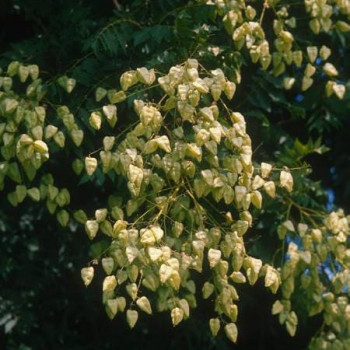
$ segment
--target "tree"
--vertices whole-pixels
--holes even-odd
[[[73,233],[85,231],[93,243],[80,273],[85,285],[89,285],[97,273],[106,312],[111,319],[125,312],[128,325],[133,328],[142,312],[149,314],[156,310],[168,313],[174,326],[180,324],[203,299],[207,300],[209,327],[214,336],[221,330],[234,344],[242,331],[238,309],[250,302],[248,295],[263,285],[275,295],[271,311],[292,337],[296,334],[298,324],[315,315],[317,331],[310,341],[310,349],[347,348],[349,344],[349,311],[348,300],[349,270],[348,251],[349,219],[342,210],[329,210],[326,193],[316,178],[312,178],[309,162],[316,164],[314,153],[323,155],[328,149],[321,140],[336,150],[338,134],[334,129],[346,126],[348,65],[347,60],[350,3],[346,1],[308,1],[292,4],[281,1],[252,2],[238,1],[208,1],[134,2],[116,2],[113,16],[102,6],[87,2],[87,6],[73,8],[62,1],[60,9],[49,3],[45,9],[24,1],[17,8],[31,18],[33,31],[42,34],[18,43],[4,53],[2,63],[8,65],[1,78],[1,150],[0,185],[5,199],[17,209],[4,209],[4,227],[16,226],[8,217],[11,212],[26,218],[30,226],[39,210],[42,217],[38,222],[54,225],[46,212],[57,218],[67,239],[62,246],[72,245],[72,256],[78,251],[81,238],[72,237]],[[11,296],[11,288],[5,297],[4,322],[9,330],[16,324],[16,299],[31,297],[26,295]],[[17,241],[6,237],[2,243],[9,250],[22,251]],[[338,156],[333,159],[335,176],[344,174],[336,166],[344,160]],[[29,244],[26,258],[36,254],[39,244]],[[39,76],[39,67],[36,63],[51,75],[46,79]],[[338,192],[347,187],[343,180],[333,190]],[[3,271],[3,277],[8,280],[15,270]],[[57,13],[51,19],[44,16],[55,9]],[[71,23],[80,23],[72,34]],[[23,201],[31,205],[22,208]]]

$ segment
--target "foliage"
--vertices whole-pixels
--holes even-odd
[[[80,223],[91,240],[91,260],[80,272],[86,287],[101,270],[95,266],[101,264],[106,276],[101,281],[105,310],[111,319],[123,312],[131,329],[137,323],[140,311],[150,315],[155,310],[169,312],[174,327],[186,319],[201,298],[210,300],[212,309],[209,324],[212,335],[216,335],[221,327],[229,340],[236,342],[239,336],[238,299],[244,300],[241,284],[255,285],[259,278],[277,297],[271,309],[292,337],[296,333],[299,320],[320,313],[323,319],[321,329],[310,342],[309,349],[346,349],[349,345],[349,219],[341,209],[327,212],[324,189],[311,178],[306,156],[327,151],[321,140],[344,123],[343,108],[348,108],[346,89],[347,68],[340,58],[336,63],[333,52],[347,46],[349,5],[347,1],[309,1],[293,4],[281,1],[251,2],[240,1],[134,2],[118,5],[113,18],[100,20],[97,31],[82,19],[93,8],[79,9],[75,14],[82,26],[69,47],[78,46],[84,56],[75,61],[68,70],[62,70],[60,59],[65,60],[67,46],[55,45],[60,48],[54,68],[63,73],[48,79],[40,78],[37,64],[19,62],[32,58],[28,47],[24,58],[16,46],[4,56],[9,63],[0,80],[1,150],[0,185],[9,202],[16,207],[26,200],[37,208],[45,206],[67,232],[74,231]],[[291,122],[308,130],[310,137],[303,142],[304,134],[288,133],[282,124]],[[52,69],[45,59],[48,54],[42,42],[39,63]],[[69,31],[60,34],[53,41],[66,40]],[[121,76],[118,86],[114,80],[117,72]],[[17,46],[22,50],[28,42]],[[260,141],[259,151],[253,149]]]

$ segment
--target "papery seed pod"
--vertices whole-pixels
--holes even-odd
[[[219,262],[221,258],[221,251],[219,250],[214,249],[210,248],[208,252],[208,259],[210,267],[210,268],[214,268]]]
[[[190,315],[190,307],[188,301],[185,299],[180,299],[178,303],[180,308],[182,309],[184,314],[183,316],[186,320]]]
[[[187,99],[187,95],[189,90],[189,85],[185,84],[179,84],[177,88],[178,90],[178,91],[177,95],[180,100],[185,101]]]
[[[155,74],[154,69],[148,70],[147,68],[143,67],[137,69],[137,77],[140,82],[147,85],[151,85],[155,80]]]
[[[177,98],[173,96],[172,96],[168,98],[163,106],[163,110],[166,111],[168,111],[176,108],[177,100]],[[191,97],[188,98],[191,99]]]
[[[299,51],[294,51],[292,54],[293,60],[296,66],[299,67],[301,66],[303,59],[302,51],[298,50]]]
[[[293,86],[295,82],[295,78],[287,77],[283,79],[283,83],[284,87],[286,90],[290,90]]]
[[[272,58],[272,56],[271,55],[267,55],[265,56],[260,56],[259,61],[263,70],[267,70],[267,69],[269,66],[271,62]]]
[[[166,76],[158,78],[158,82],[163,90],[164,90],[167,95],[172,96],[175,94],[175,88],[171,85],[170,84],[170,80],[169,76]]]
[[[58,128],[55,126],[51,125],[47,125],[44,130],[44,138],[47,140],[51,138],[58,132]]]
[[[95,98],[96,102],[100,102],[107,94],[107,90],[101,87],[98,87],[95,91]]]
[[[125,254],[129,263],[131,263],[137,258],[139,254],[139,250],[135,247],[132,247],[128,246],[125,251]]]
[[[123,73],[120,78],[120,84],[123,90],[126,91],[132,86],[136,84],[138,81],[137,72],[132,70],[133,71],[128,71]]]
[[[81,277],[86,287],[87,286],[91,283],[91,282],[94,276],[94,268],[92,267],[86,267],[81,269]]]
[[[260,188],[264,185],[265,181],[266,180],[264,180],[258,175],[256,175],[253,180],[252,185],[252,189],[255,190],[259,189]],[[266,175],[266,172],[263,174]]]
[[[184,312],[181,308],[175,307],[177,308],[172,309],[171,313],[171,317],[173,326],[175,326],[177,325],[183,320],[184,316]]]
[[[107,217],[108,211],[106,208],[101,208],[103,209],[98,209],[95,211],[95,215],[96,221],[97,223],[101,223],[101,222],[105,221],[106,217]]]
[[[320,56],[322,60],[326,61],[329,57],[331,55],[331,51],[327,46],[323,45],[320,50]]]
[[[68,93],[71,93],[73,90],[76,84],[76,80],[72,78],[68,78],[67,76],[61,76],[57,81],[60,86]]]
[[[184,101],[178,101],[177,106],[177,108],[181,116],[181,117],[184,121],[188,121],[192,123],[194,122],[194,120],[195,108],[191,105],[188,103]]]
[[[40,192],[38,188],[33,187],[33,188],[28,189],[27,192],[28,196],[34,201],[38,202],[40,199]]]
[[[308,46],[307,48],[307,52],[309,59],[311,63],[314,63],[317,57],[318,53],[318,48],[315,46]]]
[[[200,78],[198,78],[193,82],[193,86],[197,89],[199,93],[205,94],[209,92],[209,88],[204,81]]]
[[[115,276],[114,275],[105,277],[103,283],[103,292],[113,291],[117,285],[117,281]]]
[[[93,112],[90,114],[89,121],[90,125],[96,130],[99,130],[101,127],[102,121],[102,117],[100,112]]]
[[[275,184],[273,181],[269,181],[264,184],[264,189],[268,195],[272,198],[275,198],[276,193]]]
[[[230,275],[230,279],[231,278],[233,282],[238,283],[246,283],[246,279],[244,275],[240,272],[239,271],[235,271]]]
[[[212,336],[214,336],[215,337],[218,333],[220,329],[220,322],[219,318],[213,318],[209,320],[209,323],[210,329]]]
[[[102,110],[108,121],[112,120],[117,117],[117,107],[114,105],[105,105],[107,106],[103,106]]]
[[[123,312],[124,312],[124,311],[126,307],[126,299],[123,297],[118,297],[117,299],[116,297],[117,303],[118,311]]]
[[[316,68],[310,64],[308,63],[306,66],[305,70],[304,71],[305,76],[307,77],[311,77],[316,72]]]
[[[26,134],[22,134],[19,140],[19,142],[23,145],[31,145],[34,141],[30,136]]]
[[[36,140],[36,142],[35,140],[33,144],[35,151],[36,151],[40,153],[47,153],[49,151],[48,147],[46,143],[40,140]]]
[[[9,92],[11,90],[13,83],[13,81],[11,77],[4,77],[2,82],[2,86],[5,92]]]
[[[204,299],[208,299],[211,296],[215,289],[214,285],[208,282],[205,282],[202,289],[202,294]]]
[[[245,10],[246,15],[247,19],[251,21],[255,18],[256,14],[256,11],[252,6],[248,5]]]
[[[94,220],[87,220],[85,223],[85,229],[87,233],[89,238],[92,239],[96,236],[97,233],[99,228],[99,224]]]
[[[118,270],[116,275],[118,284],[120,285],[124,283],[128,278],[128,274],[123,270]],[[119,265],[121,265],[120,263],[122,262],[123,264],[124,260],[124,257],[121,252],[121,256],[116,259]],[[121,260],[120,258],[121,257]]]
[[[150,315],[152,314],[151,304],[150,303],[147,297],[144,296],[136,300],[136,303],[139,308],[146,313]]]
[[[216,83],[215,83],[211,85],[210,90],[213,97],[214,101],[218,101],[220,98],[222,92],[222,88],[220,84]]]
[[[114,267],[114,259],[110,257],[106,257],[108,258],[102,258],[102,265],[104,272],[105,270],[106,275],[110,275],[113,271]]]
[[[92,157],[85,157],[85,169],[88,175],[90,176],[96,171],[97,167],[97,159]]]
[[[332,96],[334,92],[333,87],[334,87],[336,83],[333,81],[329,80],[326,84],[325,89],[326,96],[328,97]]]
[[[116,238],[117,238],[120,231],[124,230],[127,226],[127,222],[122,220],[117,220],[113,226],[113,237]]]
[[[111,104],[116,104],[124,101],[127,97],[124,91],[123,90],[119,91],[117,91],[113,89],[109,90],[108,89],[107,95],[108,99]]]
[[[332,89],[335,94],[339,99],[343,99],[346,91],[346,89],[345,85],[338,84],[334,84],[332,87]]]
[[[204,129],[200,129],[196,134],[195,138],[196,144],[199,146],[203,146],[208,140],[209,142],[210,136],[210,132]]]
[[[255,44],[250,50],[249,52],[251,59],[253,63],[257,63],[260,57],[260,50],[255,47]]]
[[[262,205],[262,196],[260,192],[258,191],[253,191],[251,195],[251,201],[254,206],[259,209],[261,209]]]
[[[65,90],[69,93],[71,93],[73,90],[76,84],[76,80],[72,78],[68,78],[66,81],[65,86]]]
[[[112,153],[109,151],[101,151],[100,153],[100,157],[102,165],[102,171],[104,174],[108,172],[110,170],[112,161]]]
[[[147,249],[147,253],[150,258],[152,261],[156,261],[161,257],[163,253],[161,249],[152,247],[150,247]]]
[[[130,328],[133,328],[135,325],[138,319],[138,312],[136,310],[132,310],[128,309],[126,313],[127,322]]]
[[[166,283],[172,275],[174,271],[173,268],[165,264],[162,264],[160,267],[159,272],[159,276],[161,283]]]
[[[228,99],[231,101],[235,93],[236,89],[236,84],[234,82],[228,81],[225,84],[224,88],[224,92]]]
[[[335,25],[337,29],[341,32],[349,32],[350,30],[350,26],[347,22],[338,20]]]
[[[281,187],[286,188],[288,192],[291,192],[293,189],[293,178],[290,172],[282,171],[281,170],[280,179],[280,183]]]
[[[64,124],[69,131],[73,130],[76,126],[75,122],[75,118],[73,114],[71,113],[66,113],[61,116],[63,117],[61,117]]]
[[[315,19],[310,20],[309,24],[310,28],[313,32],[315,34],[319,34],[321,28],[319,20],[317,18],[313,18]]]
[[[16,109],[18,107],[19,103],[18,101],[14,99],[6,98],[3,102],[5,108],[4,109],[5,114],[9,115],[13,113]]]
[[[338,75],[338,71],[337,70],[334,66],[333,64],[327,62],[323,67],[323,71],[329,76],[332,77],[334,77]]]
[[[106,303],[106,311],[109,318],[112,319],[115,317],[118,311],[118,301],[115,299],[108,299]]]
[[[125,287],[128,294],[131,298],[133,301],[137,299],[138,289],[137,285],[136,283],[133,283],[129,284]]]
[[[63,148],[65,144],[65,135],[60,131],[58,131],[53,137],[53,138],[55,142],[59,147]]]
[[[306,76],[304,76],[302,80],[302,91],[305,91],[311,87],[313,83],[313,79]]]
[[[8,66],[7,70],[7,74],[11,77],[16,75],[18,72],[18,71],[20,64],[18,61],[12,61]]]
[[[170,141],[169,140],[167,136],[163,135],[163,136],[158,137],[153,140],[157,143],[158,147],[168,153],[172,152],[171,151]]]
[[[76,147],[80,147],[80,146],[82,142],[84,137],[84,133],[83,130],[75,129],[71,131],[70,135],[72,140]]]
[[[182,233],[184,229],[184,227],[183,223],[175,221],[174,222],[172,228],[172,232],[174,236],[178,238]]]
[[[24,83],[27,79],[29,75],[29,68],[26,66],[20,65],[18,68],[18,75],[21,83]]]
[[[293,42],[294,40],[293,36],[290,32],[283,30],[281,32],[280,30],[279,36],[285,43],[289,44]]]
[[[186,145],[186,154],[191,157],[195,159],[199,162],[201,162],[202,156],[202,149],[195,144],[191,143]]]

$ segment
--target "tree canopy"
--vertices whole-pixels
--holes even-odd
[[[2,7],[0,99],[0,180],[1,278],[2,282],[0,316],[4,346],[9,349],[78,349],[113,348],[118,344],[132,348],[164,346],[164,336],[171,348],[182,346],[207,349],[252,348],[348,349],[350,345],[350,316],[349,179],[349,69],[350,0],[261,1],[227,0],[123,1],[61,1],[9,0]]]

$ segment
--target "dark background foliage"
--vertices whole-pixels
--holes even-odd
[[[82,125],[89,129],[87,121],[94,90],[97,86],[115,87],[122,71],[142,66],[155,67],[160,73],[190,57],[196,57],[209,68],[224,67],[227,75],[233,75],[235,67],[242,66],[242,80],[231,108],[240,111],[246,116],[249,132],[252,137],[256,161],[268,160],[293,167],[309,163],[312,169],[311,180],[305,177],[304,185],[296,190],[295,197],[311,206],[334,205],[350,210],[349,95],[341,105],[336,98],[323,99],[322,74],[312,89],[302,95],[297,89],[285,93],[280,78],[274,78],[249,63],[248,57],[235,51],[231,42],[213,8],[183,0],[99,0],[55,0],[3,0],[0,9],[0,66],[5,67],[12,59],[41,66],[42,77],[48,81],[47,104],[53,101],[68,104]],[[91,246],[81,227],[72,226],[63,230],[42,207],[26,203],[19,209],[10,207],[4,196],[0,196],[1,209],[0,214],[0,348],[8,350],[75,349],[191,349],[227,349],[234,346],[221,336],[214,339],[209,334],[207,320],[210,315],[209,301],[200,305],[189,320],[173,329],[168,314],[144,317],[133,331],[129,330],[124,319],[118,317],[113,321],[108,320],[101,302],[100,283],[96,282],[86,290],[80,279],[80,269],[100,246]],[[291,338],[270,313],[273,297],[261,284],[253,288],[245,286],[240,294],[244,296],[239,305],[240,314],[238,322],[240,333],[237,349],[304,349],[319,325],[319,318],[308,319],[301,317],[296,338]],[[283,212],[277,207],[284,203],[282,198],[280,202],[270,204],[261,216],[263,225],[249,232],[249,246],[256,255],[271,260],[278,244],[275,232],[279,217],[283,218]],[[88,187],[84,181],[75,184],[73,203],[78,207],[80,201],[90,202],[94,208],[105,200],[112,183],[103,177],[95,179]],[[346,83],[350,74],[350,47],[345,37],[335,35],[329,39],[335,61],[341,72],[341,79]],[[79,85],[68,99],[63,93],[50,86],[62,73],[77,79]],[[58,160],[52,167],[63,187],[69,179],[71,155]],[[116,135],[129,124],[132,117],[123,114],[114,131]],[[222,52],[217,57],[212,53],[211,46],[219,46]],[[302,19],[304,9],[299,6],[292,10]],[[317,154],[322,144],[330,148],[324,155]],[[301,20],[299,35],[306,42],[303,29]],[[304,312],[301,304],[299,314]],[[99,270],[98,279],[103,279]]]

